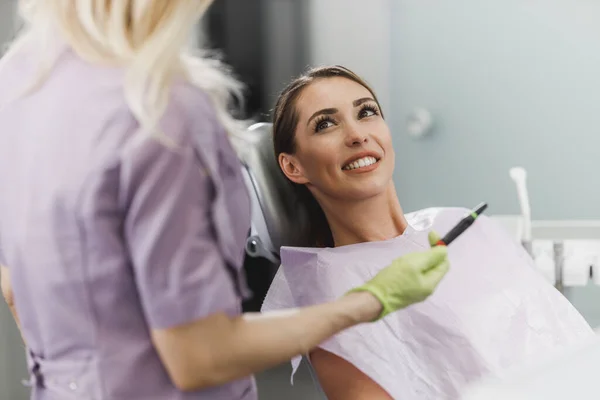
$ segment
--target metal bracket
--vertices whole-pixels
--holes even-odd
[[[254,257],[261,257],[265,258],[275,264],[279,264],[279,260],[275,255],[268,251],[262,243],[261,239],[258,236],[254,235],[248,238],[246,242],[246,251],[249,256]]]

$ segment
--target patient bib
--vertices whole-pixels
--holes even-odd
[[[425,400],[456,399],[467,384],[486,375],[500,375],[507,369],[591,337],[593,333],[588,324],[563,295],[541,277],[528,254],[491,219],[482,216],[448,247],[450,270],[432,295],[426,300],[389,315],[378,322],[359,325],[337,334],[319,346],[351,363],[377,383],[395,399],[410,400]],[[443,235],[465,216],[466,210],[457,208],[434,208],[406,215],[410,225],[401,236],[385,241],[363,243],[333,248],[281,248],[282,264],[264,301],[262,312],[308,306],[335,300],[351,289],[370,279],[399,256],[428,248],[427,234],[432,229]],[[292,362],[294,374],[301,360],[298,356]]]

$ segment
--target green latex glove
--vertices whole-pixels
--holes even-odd
[[[374,295],[381,303],[383,307],[379,320],[390,313],[426,299],[434,290],[449,269],[449,263],[447,257],[447,247],[434,245],[441,239],[435,232],[429,232],[429,242],[432,248],[426,251],[411,253],[394,260],[391,265],[382,270],[372,279],[363,285],[352,290],[349,292],[367,291]]]

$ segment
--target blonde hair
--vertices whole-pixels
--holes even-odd
[[[44,51],[38,78],[29,90],[35,90],[49,74],[61,53],[53,38],[60,37],[63,42],[85,60],[93,63],[122,66],[126,69],[124,94],[131,111],[145,131],[157,133],[158,124],[168,105],[171,84],[176,77],[183,77],[207,93],[212,101],[219,120],[230,134],[234,134],[244,127],[242,122],[234,119],[229,112],[232,95],[241,100],[242,85],[230,76],[228,69],[216,59],[203,56],[198,49],[192,49],[188,44],[193,28],[214,0],[19,0],[19,15],[24,23],[21,31],[2,59],[3,64],[24,46],[32,44]]]

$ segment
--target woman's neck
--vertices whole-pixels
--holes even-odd
[[[403,234],[408,225],[396,194],[394,185],[390,184],[389,188],[383,194],[358,202],[348,202],[332,204],[323,204],[323,208],[330,226],[336,247],[365,242],[388,240]]]

